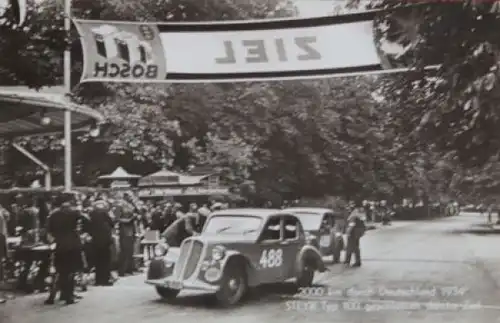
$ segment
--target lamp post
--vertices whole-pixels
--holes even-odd
[[[72,187],[72,155],[71,116],[71,110],[64,110],[64,143],[65,141],[64,150],[64,190],[67,192],[71,191]],[[64,51],[64,85],[66,94],[71,93],[71,54],[69,44]],[[71,27],[71,9],[72,7],[71,0],[64,0],[64,26],[66,33],[67,40],[69,39]]]

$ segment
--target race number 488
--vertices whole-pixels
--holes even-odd
[[[269,268],[280,267],[283,263],[283,250],[281,249],[269,249],[263,251],[260,258],[259,263],[263,268]]]

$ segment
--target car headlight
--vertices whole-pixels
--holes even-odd
[[[224,247],[222,246],[217,246],[212,249],[212,259],[216,261],[220,261],[221,260],[225,257],[226,251]]]
[[[159,243],[161,244],[157,244],[154,248],[154,253],[156,257],[160,257],[164,256],[167,252],[169,247],[166,243]]]
[[[211,267],[213,268],[209,268],[205,273],[204,277],[206,281],[210,283],[214,283],[220,279],[222,275],[222,270],[218,269],[219,268]]]

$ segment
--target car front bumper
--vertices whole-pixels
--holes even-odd
[[[181,281],[175,280],[170,277],[165,278],[150,280],[145,280],[146,284],[152,285],[156,287],[168,288],[178,290],[190,290],[199,291],[214,292],[214,293],[218,291],[220,287],[216,285],[212,285],[198,280],[189,280]]]

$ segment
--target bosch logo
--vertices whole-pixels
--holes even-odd
[[[145,41],[141,41],[136,34],[119,30],[115,27],[110,25],[103,25],[92,30],[93,35],[98,55],[107,60],[114,60],[118,59],[122,63],[95,63],[94,73],[94,77],[113,77],[156,78],[158,70],[157,65],[153,64],[153,51],[151,45]],[[153,36],[152,30],[147,26],[141,26],[149,28],[151,32],[148,36]],[[147,31],[141,30],[144,35]]]

